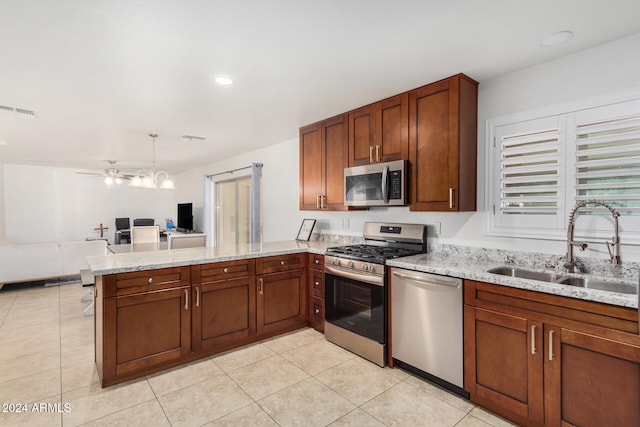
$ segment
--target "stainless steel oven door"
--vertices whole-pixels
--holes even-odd
[[[384,276],[374,276],[364,277],[356,272],[343,271],[326,265],[325,270],[325,320],[329,323],[381,344],[386,344],[387,335],[386,326],[386,292]]]

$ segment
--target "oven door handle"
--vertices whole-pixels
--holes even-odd
[[[376,276],[361,274],[355,272],[347,271],[333,267],[329,266],[325,266],[325,271],[332,274],[350,279],[365,282],[374,285],[383,287],[384,285],[383,276]]]

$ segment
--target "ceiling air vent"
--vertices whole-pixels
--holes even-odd
[[[207,138],[197,136],[189,135],[184,135],[179,138],[183,141],[190,142],[198,142],[203,141]]]
[[[20,108],[15,108],[15,113],[20,116],[27,117],[35,118],[36,115],[35,112],[36,111],[24,109]]]
[[[0,113],[11,114],[22,117],[34,118],[37,116],[36,115],[35,111],[21,108],[16,108],[8,106],[0,105]]]

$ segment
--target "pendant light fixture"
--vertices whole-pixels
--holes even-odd
[[[150,169],[137,171],[135,175],[130,182],[130,186],[135,187],[154,189],[158,188],[158,183],[161,189],[174,189],[175,187],[173,182],[166,171],[156,171],[155,146],[155,140],[158,135],[156,134],[148,134],[152,139],[152,168]]]

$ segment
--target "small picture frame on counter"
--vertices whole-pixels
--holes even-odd
[[[296,238],[296,240],[301,241],[309,241],[314,227],[316,222],[316,219],[303,219],[300,229]]]

